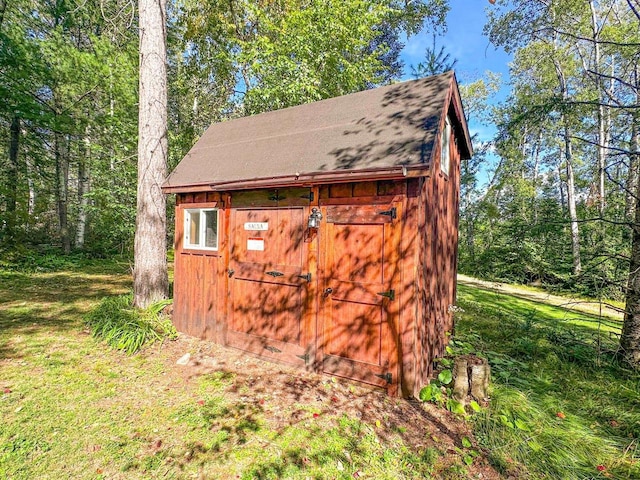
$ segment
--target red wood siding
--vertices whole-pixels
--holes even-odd
[[[439,143],[435,151],[434,174],[425,180],[420,191],[418,210],[418,263],[416,283],[417,317],[416,345],[418,350],[418,360],[416,376],[417,383],[414,387],[414,394],[427,383],[433,370],[433,359],[442,355],[453,327],[453,316],[449,307],[455,304],[456,288],[459,195],[459,176],[460,154],[452,130],[450,145],[450,175],[444,175],[440,170],[440,150]]]
[[[178,331],[197,337],[215,340],[219,314],[222,311],[219,292],[220,280],[220,272],[223,259],[220,252],[223,245],[223,229],[220,225],[219,251],[211,251],[184,249],[183,244],[184,208],[220,208],[219,222],[223,223],[224,215],[223,204],[219,193],[190,193],[177,196],[176,214],[174,272],[174,306],[173,321]]]
[[[390,394],[416,395],[431,375],[433,358],[441,354],[448,339],[445,333],[453,328],[448,306],[454,304],[456,262],[459,165],[458,149],[451,143],[451,173],[448,178],[439,173],[439,161],[434,167],[435,174],[426,178],[412,178],[401,181],[379,181],[344,183],[311,187],[313,201],[305,200],[304,191],[291,190],[273,206],[273,192],[261,191],[184,193],[178,196],[176,211],[175,276],[174,285],[174,323],[180,332],[222,343],[227,343],[232,304],[229,292],[234,278],[229,276],[231,250],[230,237],[231,218],[235,209],[291,208],[291,204],[302,210],[305,224],[312,207],[320,208],[324,216],[319,231],[307,230],[302,245],[307,270],[313,279],[310,283],[300,282],[306,293],[302,298],[301,337],[298,343],[303,349],[291,353],[290,358],[312,370],[325,371],[385,387]],[[384,229],[384,283],[384,290],[392,289],[397,293],[394,301],[378,301],[375,285],[370,311],[381,308],[380,319],[363,329],[378,332],[361,341],[379,344],[380,350],[350,350],[354,336],[338,339],[336,331],[342,329],[345,333],[352,327],[339,322],[345,315],[328,318],[332,310],[349,312],[356,317],[368,317],[357,310],[365,304],[349,297],[332,299],[339,303],[330,308],[324,291],[336,268],[341,271],[343,250],[354,250],[354,238],[339,237],[345,230],[369,230],[379,223],[380,213],[394,206],[398,217]],[[219,251],[206,251],[182,249],[184,208],[219,208]],[[380,239],[352,254],[375,256],[370,250]],[[370,368],[365,365],[375,365],[369,355],[379,356],[378,367]],[[390,385],[380,376],[391,372],[393,381]],[[383,329],[375,328],[383,319],[390,319]],[[327,364],[327,355],[337,357]],[[299,361],[303,356],[306,351],[309,360]],[[338,237],[330,240],[331,231]],[[277,360],[277,354],[268,357]]]

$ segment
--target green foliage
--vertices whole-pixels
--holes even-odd
[[[86,316],[85,321],[90,328],[94,337],[103,340],[111,346],[128,354],[134,354],[147,344],[165,338],[174,339],[178,336],[170,320],[161,315],[162,310],[171,303],[171,300],[157,302],[142,310],[132,307],[132,294],[113,297],[106,297]]]
[[[588,320],[567,318],[567,310],[465,286],[459,286],[458,303],[466,311],[457,325],[457,339],[488,359],[492,368],[493,385],[490,405],[471,418],[476,439],[490,454],[492,462],[505,473],[524,478],[598,478],[600,465],[614,478],[635,478],[640,474],[638,453],[632,447],[640,437],[640,407],[634,399],[640,395],[640,377],[622,368],[615,356],[615,339],[601,333],[602,325]]]
[[[447,385],[451,383],[452,379],[452,374],[451,370],[446,369],[441,371],[438,375],[438,381],[442,383],[443,385]]]

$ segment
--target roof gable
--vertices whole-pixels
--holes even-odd
[[[452,98],[459,103],[454,73],[448,72],[441,75],[405,82],[298,106],[227,121],[211,125],[170,175],[163,188],[167,191],[178,191],[187,187],[202,186],[217,190],[241,188],[240,184],[287,184],[308,181],[330,181],[335,174],[368,174],[372,177],[413,168],[428,169],[442,118]],[[470,146],[466,125],[462,115],[461,130],[466,137],[462,144]]]

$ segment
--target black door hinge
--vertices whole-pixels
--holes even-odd
[[[281,353],[281,349],[280,351],[278,348],[271,346],[265,346],[264,348],[269,351],[273,353]]]
[[[277,271],[269,271],[264,273],[273,277],[279,277],[285,275],[281,272]]]
[[[384,292],[379,292],[376,294],[387,298],[388,298],[393,301],[394,299],[395,301],[395,290],[391,289],[391,290]]]
[[[396,219],[397,217],[397,211],[395,207],[394,207],[389,210],[377,212],[380,213],[378,214],[390,216],[391,219]]]
[[[310,354],[306,353],[302,355],[297,355],[295,356],[301,359],[305,362],[305,365],[308,365],[309,361],[309,355]]]
[[[392,374],[388,372],[389,373],[381,374],[376,374],[375,376],[380,378],[384,380],[386,380],[387,384],[391,384],[392,382]]]
[[[307,282],[311,282],[312,276],[312,275],[309,271],[309,273],[302,275],[298,275],[298,277],[307,281]]]

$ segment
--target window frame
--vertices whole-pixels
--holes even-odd
[[[452,126],[450,116],[446,115],[444,123],[443,131],[442,131],[440,147],[441,147],[440,156],[440,172],[448,178],[450,174],[451,164],[451,138]]]
[[[220,210],[216,207],[184,207],[183,232],[183,249],[188,250],[195,250],[218,251],[220,243]],[[190,225],[192,216],[196,211],[200,217],[200,222],[202,222],[202,218],[206,218],[205,212],[215,212],[215,227],[216,243],[215,247],[207,246],[205,245],[206,239],[206,223],[200,226],[198,234],[198,243],[192,243],[192,239],[190,237]]]

